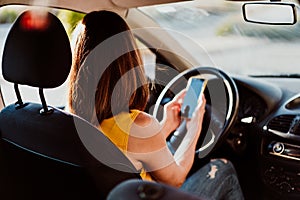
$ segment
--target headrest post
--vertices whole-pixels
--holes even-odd
[[[43,88],[39,88],[39,93],[43,108],[40,110],[40,114],[45,115],[53,113],[53,109],[52,108],[48,108],[48,106],[47,106],[45,98],[43,92]]]
[[[24,106],[21,96],[18,86],[18,84],[16,83],[14,83],[14,87],[17,98],[17,102],[15,104],[17,109],[18,109]]]

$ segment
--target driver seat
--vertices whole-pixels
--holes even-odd
[[[43,92],[44,88],[56,88],[66,81],[71,65],[71,51],[68,37],[63,26],[57,17],[49,12],[45,13],[44,18],[35,18],[33,11],[26,11],[17,18],[9,33],[5,44],[2,63],[2,72],[5,80],[14,83],[14,87],[17,98],[17,103],[6,106],[0,113],[0,186],[2,199],[104,199],[112,188],[123,181],[129,179],[140,179],[139,173],[123,153],[96,128],[82,118],[47,105]],[[23,102],[18,85],[26,85],[39,88],[40,103]],[[97,146],[92,142],[97,140]]]

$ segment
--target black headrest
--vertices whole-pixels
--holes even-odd
[[[46,11],[42,13],[35,11],[24,11],[17,19],[13,25],[7,37],[4,49],[2,63],[2,71],[4,79],[10,82],[42,88],[53,88],[61,85],[66,79],[69,73],[72,61],[72,57],[69,39],[63,26],[59,19],[54,15]]]

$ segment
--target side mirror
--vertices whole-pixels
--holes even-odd
[[[285,3],[265,2],[257,2],[253,3],[245,3],[242,7],[244,20],[248,22],[261,24],[278,25],[292,25],[296,23],[297,21],[297,16],[296,7],[294,4],[290,3]]]

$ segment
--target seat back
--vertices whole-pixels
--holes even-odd
[[[114,188],[110,193],[107,198],[107,200],[125,200],[123,199],[138,200],[144,199],[151,200],[153,199],[158,200],[202,200],[204,199],[189,193],[188,193],[171,186],[161,183],[137,180],[128,180],[124,182],[123,182]]]
[[[2,63],[2,72],[5,79],[15,84],[15,92],[18,99],[16,103],[5,107],[0,114],[0,178],[1,198],[8,199],[87,199],[98,199],[104,198],[114,186],[125,180],[133,178],[141,178],[132,164],[121,151],[96,128],[82,118],[47,105],[43,92],[43,88],[53,88],[62,84],[67,78],[71,65],[71,53],[69,41],[63,26],[56,16],[48,12],[40,16],[28,10],[19,16],[10,30],[5,44]],[[27,85],[39,88],[41,104],[33,103],[24,103],[18,88],[19,84]]]

